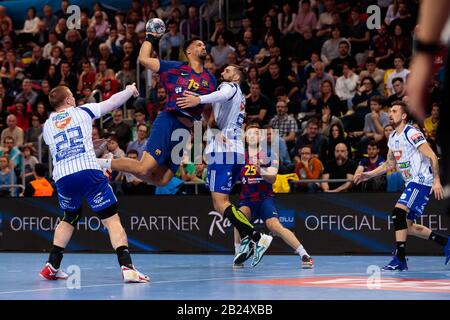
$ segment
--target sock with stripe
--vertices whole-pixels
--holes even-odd
[[[309,256],[307,252],[301,244],[295,251],[300,257],[303,257],[305,255]]]
[[[429,240],[431,240],[442,246],[446,246],[448,242],[448,237],[443,236],[434,232],[431,232],[430,237],[429,235]]]

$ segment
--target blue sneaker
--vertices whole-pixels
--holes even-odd
[[[383,271],[404,271],[408,270],[408,267],[406,261],[404,262],[400,261],[397,256],[394,256],[392,260],[389,264],[382,268]]]
[[[260,240],[256,243],[254,251],[254,256],[252,260],[252,267],[256,267],[256,266],[261,260],[265,253],[269,247],[273,239],[273,237],[269,235],[263,234],[261,234],[261,236]]]
[[[233,262],[234,265],[243,265],[243,263],[253,255],[254,251],[255,244],[253,240],[248,236],[247,236],[241,240],[240,246],[240,250],[238,254],[237,253],[234,259]]]
[[[449,263],[450,259],[450,237],[449,239],[446,246],[445,246],[444,250],[444,254],[446,258],[445,263],[446,266]]]

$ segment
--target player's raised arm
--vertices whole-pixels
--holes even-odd
[[[136,87],[135,82],[131,85],[127,85],[125,89],[113,95],[108,99],[99,103],[94,103],[83,105],[82,108],[86,108],[90,110],[95,116],[96,119],[122,106],[131,96],[137,97],[139,96],[139,92]]]
[[[153,46],[151,41],[156,41],[156,37],[150,38],[149,38],[147,34],[146,41],[143,42],[143,43],[140,49],[139,56],[139,62],[147,68],[151,70],[153,72],[158,72],[160,68],[160,63],[159,59],[151,57]]]

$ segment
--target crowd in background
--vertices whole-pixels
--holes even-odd
[[[137,74],[137,58],[140,46],[145,38],[145,25],[148,18],[159,17],[165,21],[167,30],[160,40],[156,53],[163,59],[186,60],[181,49],[186,38],[202,36],[209,52],[204,65],[218,78],[228,64],[240,65],[246,76],[241,86],[246,98],[246,124],[258,123],[261,128],[278,130],[278,135],[267,135],[278,140],[280,147],[280,179],[324,179],[325,182],[297,183],[290,188],[292,192],[343,192],[352,190],[375,191],[401,191],[402,179],[398,172],[392,172],[357,187],[351,182],[326,182],[330,179],[351,179],[356,172],[372,170],[384,162],[387,152],[387,140],[393,128],[389,123],[388,109],[392,102],[401,100],[407,103],[408,64],[412,55],[419,0],[333,0],[271,1],[242,0],[242,15],[235,27],[227,26],[224,20],[219,18],[218,0],[208,0],[201,16],[197,6],[185,6],[178,0],[171,0],[167,7],[161,7],[158,0],[132,0],[130,10],[125,12],[113,11],[96,2],[91,9],[81,11],[81,28],[68,30],[66,10],[70,2],[63,0],[59,9],[45,5],[41,13],[29,7],[22,29],[15,28],[5,8],[0,6],[0,124],[1,137],[0,160],[0,185],[16,184],[25,179],[28,190],[2,188],[0,192],[3,196],[29,194],[31,183],[37,179],[43,179],[42,166],[35,170],[40,158],[48,165],[48,150],[43,147],[39,158],[39,140],[43,124],[51,111],[48,99],[49,90],[59,85],[67,85],[74,94],[78,105],[107,99],[130,83],[141,80],[141,97],[128,103],[126,115],[120,108],[101,127],[98,121],[93,124],[93,139],[97,156],[141,158],[154,118],[164,107],[167,95],[157,73],[151,76],[150,93],[146,92],[144,72]],[[442,45],[442,50],[435,58],[434,79],[430,86],[429,116],[421,129],[438,155],[439,148],[435,138],[442,92],[443,66],[447,48]],[[170,192],[193,193],[193,185],[172,184],[169,191],[155,189],[132,175],[114,172],[111,179],[117,192],[127,194],[146,194]],[[185,161],[177,174],[179,181],[204,181],[207,165]],[[382,15],[381,29],[368,30],[366,8],[372,4],[380,5]],[[208,22],[212,28],[209,35],[205,32]]]

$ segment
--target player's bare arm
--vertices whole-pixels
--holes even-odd
[[[443,192],[444,194],[443,188],[441,184],[439,170],[439,164],[438,159],[436,155],[433,151],[428,143],[423,143],[425,144],[420,145],[418,149],[423,155],[430,159],[431,163],[432,170],[433,176],[433,184],[431,192],[434,193],[436,199],[439,200],[443,199]]]
[[[380,175],[384,174],[388,171],[393,169],[396,168],[396,161],[392,151],[390,150],[389,149],[387,156],[387,160],[381,165],[375,169],[371,171],[367,172],[359,172],[355,173],[355,175],[353,179],[353,182],[357,185],[362,182],[366,181]]]
[[[149,41],[144,41],[141,47],[139,54],[139,62],[147,68],[151,70],[153,72],[158,72],[160,68],[160,64],[159,59],[151,57],[152,53],[153,47],[152,43]]]

